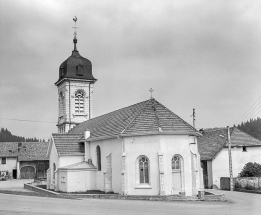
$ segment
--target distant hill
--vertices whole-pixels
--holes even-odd
[[[246,133],[260,140],[261,140],[261,118],[258,117],[257,119],[250,119],[250,120],[246,122],[242,122],[241,124],[237,126],[237,128]]]
[[[35,138],[27,138],[19,136],[14,135],[9,131],[7,129],[1,128],[0,135],[0,142],[45,142],[45,140],[38,139],[34,137]]]

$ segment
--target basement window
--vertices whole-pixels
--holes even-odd
[[[246,146],[243,146],[242,148],[242,152],[247,152]]]

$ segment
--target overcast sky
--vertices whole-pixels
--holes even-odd
[[[16,135],[49,139],[51,133],[57,132],[56,124],[58,117],[58,96],[57,89],[54,84],[58,79],[59,65],[70,56],[73,49],[73,17],[78,16],[78,50],[82,56],[89,59],[93,65],[93,75],[98,80],[94,86],[94,116],[96,116],[146,100],[150,98],[149,88],[154,88],[153,97],[192,125],[192,109],[196,108],[196,128],[231,126],[239,120],[261,95],[261,1],[228,1],[172,0],[156,1],[152,0],[144,1],[138,0],[98,1],[52,0],[48,1],[36,0],[24,0],[18,1],[0,0],[0,75],[0,127],[6,128]],[[10,119],[37,121],[42,122],[35,122],[15,121]],[[261,114],[251,115],[257,117]]]

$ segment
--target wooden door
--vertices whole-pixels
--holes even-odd
[[[25,166],[23,167],[22,167],[20,172],[21,176],[21,179],[34,179],[35,175],[35,168],[32,166]]]

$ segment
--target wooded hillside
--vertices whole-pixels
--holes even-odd
[[[19,136],[14,135],[9,131],[7,129],[1,128],[0,135],[0,142],[45,142],[43,138],[43,140],[40,139],[40,140],[34,137],[35,138],[27,138]]]
[[[261,118],[258,117],[257,119],[250,119],[250,120],[246,122],[242,122],[241,124],[237,126],[237,128],[246,133],[260,140],[261,140]]]

